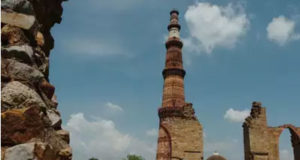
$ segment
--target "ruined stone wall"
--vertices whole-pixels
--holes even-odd
[[[298,140],[297,138],[293,138],[294,142],[292,142],[294,146],[293,145],[294,151],[294,155],[296,160],[300,159],[300,127],[298,128],[296,128],[297,136],[298,134]]]
[[[63,10],[61,4],[63,0],[2,0],[1,9],[1,67],[1,140],[1,146],[2,160],[26,160],[30,159],[47,160],[71,160],[72,154],[69,144],[69,133],[61,128],[61,118],[57,108],[58,104],[54,93],[55,87],[49,83],[49,58],[50,50],[53,48],[54,42],[50,32],[51,27],[56,23],[60,23]]]
[[[161,108],[160,113],[160,130],[158,142],[157,160],[183,160],[181,159],[190,160],[203,160],[203,133],[202,126],[194,115],[194,111],[191,104],[187,104],[186,106],[182,107],[171,107]]]
[[[300,136],[299,132],[300,128],[297,128],[291,125],[285,125],[277,127],[270,127],[267,125],[266,112],[266,108],[262,107],[260,102],[253,102],[251,111],[251,115],[246,119],[243,125],[244,133],[244,142],[245,160],[279,160],[279,140],[280,136],[284,129],[289,129],[291,136],[291,143],[294,149],[295,160],[300,160],[300,155],[299,157],[300,152],[299,148],[300,144]]]

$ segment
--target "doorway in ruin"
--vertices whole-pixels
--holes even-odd
[[[281,133],[279,139],[279,154],[280,160],[294,160],[293,148],[291,142],[291,135],[288,129],[284,129]]]
[[[171,147],[172,149],[171,138],[170,133],[169,132],[165,126],[161,124],[159,128],[159,136],[158,141],[157,152],[156,159],[159,160],[170,160],[171,158],[172,152]]]
[[[279,127],[281,130],[278,141],[279,142],[278,149],[280,160],[300,160],[300,135],[296,133],[298,132],[297,131],[295,127],[291,125],[284,125]]]

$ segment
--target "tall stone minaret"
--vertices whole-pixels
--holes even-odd
[[[183,44],[180,38],[180,30],[181,26],[178,22],[179,11],[173,9],[170,13],[170,24],[168,25],[169,35],[167,42],[165,43],[167,51],[166,56],[165,67],[163,71],[164,82],[163,93],[162,106],[160,107],[158,112],[160,120],[159,127],[159,131],[156,160],[203,160],[203,144],[202,127],[194,114],[194,110],[191,103],[185,102],[184,89],[184,80],[185,72],[183,68],[182,55],[182,50]]]

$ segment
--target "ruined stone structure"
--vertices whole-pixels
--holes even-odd
[[[50,51],[53,47],[54,41],[49,31],[53,25],[61,21],[62,8],[61,4],[63,0],[2,0],[1,9],[1,37],[2,35],[1,44],[1,90],[1,119],[2,123],[1,128],[1,146],[2,160],[27,160],[31,159],[40,160],[68,160],[72,158],[72,153],[69,144],[69,133],[61,128],[61,118],[57,108],[58,104],[54,93],[55,87],[49,83],[49,57]]]
[[[253,102],[251,111],[251,115],[246,119],[243,125],[244,133],[244,140],[245,160],[279,160],[279,139],[280,135],[284,129],[289,129],[291,136],[291,142],[293,147],[294,153],[294,160],[300,160],[300,127],[298,128],[294,126],[289,124],[276,127],[269,127],[267,123],[266,112],[266,108],[261,106],[261,102]]]
[[[185,72],[183,68],[182,57],[182,50],[183,44],[180,39],[179,32],[181,27],[178,21],[179,12],[173,9],[170,13],[171,17],[169,26],[168,24],[169,36],[165,45],[167,50],[166,56],[165,67],[162,73],[164,80],[163,95],[162,106],[160,107],[158,112],[160,120],[159,127],[159,133],[157,151],[156,160],[203,160],[203,144],[202,127],[196,117],[191,103],[185,102],[184,89],[184,80]]]

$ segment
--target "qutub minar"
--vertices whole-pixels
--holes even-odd
[[[159,119],[160,117],[158,142],[156,159],[159,160],[180,160],[184,159],[191,160],[203,160],[203,136],[202,127],[196,117],[191,103],[187,103],[185,100],[184,89],[184,82],[185,70],[183,69],[182,54],[182,50],[183,44],[180,38],[179,32],[181,27],[178,21],[179,12],[173,9],[170,13],[171,17],[169,26],[168,24],[169,36],[167,42],[165,43],[167,51],[166,56],[165,67],[162,72],[164,80],[163,94],[162,105],[159,109]]]
[[[168,24],[169,36],[167,42],[165,43],[167,51],[166,56],[165,67],[163,70],[164,85],[163,90],[162,106],[159,108],[158,113],[160,120],[156,160],[203,160],[203,133],[202,126],[196,117],[192,104],[185,101],[184,88],[184,82],[185,70],[183,69],[182,54],[182,50],[183,44],[180,38],[179,32],[181,27],[178,21],[179,12],[173,9],[170,13],[171,17],[169,26]],[[245,160],[279,160],[279,138],[283,130],[288,129],[291,134],[291,139],[294,155],[294,160],[300,160],[300,127],[296,127],[290,124],[287,124],[276,127],[269,127],[267,123],[266,112],[266,108],[262,106],[260,102],[253,102],[250,115],[246,118],[243,124],[244,148]],[[215,153],[206,160],[226,160],[225,158],[216,153]]]

